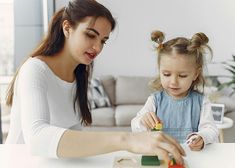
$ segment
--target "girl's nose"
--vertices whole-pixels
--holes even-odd
[[[178,79],[177,76],[172,76],[171,78],[171,82],[170,80],[171,84],[177,84],[178,83]]]

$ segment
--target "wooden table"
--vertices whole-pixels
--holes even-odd
[[[55,159],[45,158],[37,156],[31,156],[28,150],[26,145],[10,145],[2,144],[0,147],[0,167],[3,168],[112,168],[115,158],[122,157],[141,157],[141,155],[136,155],[128,152],[122,151],[105,154],[92,157],[83,158],[75,159]],[[199,152],[195,152],[191,151],[187,148],[186,149],[187,157],[184,157],[190,168],[234,168],[235,166],[234,160],[235,152],[235,143],[218,143],[209,145],[203,150]],[[148,168],[152,168],[154,167],[148,166]],[[154,168],[159,168],[158,166]]]

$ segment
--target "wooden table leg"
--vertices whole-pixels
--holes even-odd
[[[219,139],[220,143],[224,143],[223,129],[219,129]]]

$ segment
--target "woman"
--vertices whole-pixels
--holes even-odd
[[[91,124],[92,120],[88,105],[87,96],[88,80],[92,63],[95,58],[101,51],[111,32],[115,26],[115,21],[109,10],[94,0],[74,0],[69,2],[67,6],[56,13],[53,18],[46,37],[21,67],[18,71],[11,85],[8,95],[7,103],[12,106],[10,131],[7,139],[7,143],[26,143],[30,148],[33,154],[51,157],[78,157],[94,155],[120,150],[127,150],[134,153],[151,154],[157,154],[163,157],[164,159],[169,160],[168,153],[172,153],[178,162],[182,163],[183,150],[178,143],[168,136],[162,133],[146,133],[106,132],[86,132],[68,129],[80,122],[85,125]]]

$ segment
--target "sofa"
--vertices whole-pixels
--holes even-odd
[[[83,130],[94,131],[131,131],[130,124],[132,118],[136,116],[136,114],[143,106],[148,97],[153,91],[149,89],[148,84],[152,79],[152,77],[122,76],[116,77],[109,75],[99,77],[104,90],[108,97],[110,101],[111,106],[105,107],[95,108],[91,110],[92,116],[93,121],[91,126],[82,128]],[[217,103],[221,103],[225,104],[225,116],[231,118],[235,121],[235,94],[231,95],[231,90],[227,89],[219,91],[215,91],[214,89],[204,89],[210,96],[213,102]],[[9,127],[9,120],[10,108],[4,104],[1,104],[2,124],[3,134],[5,140]],[[233,127],[228,129],[224,129],[224,142],[231,142],[235,143],[235,122]]]
[[[95,108],[91,110],[92,116],[92,125],[88,127],[84,127],[84,130],[92,130],[103,131],[107,130],[118,131],[131,131],[130,125],[132,118],[134,118],[136,114],[143,106],[148,96],[153,92],[149,89],[148,84],[152,77],[134,77],[122,76],[116,77],[109,75],[100,77],[99,78],[106,93],[110,101],[111,106],[105,107]]]
[[[111,106],[105,107],[95,108],[91,110],[92,116],[93,121],[91,126],[85,127],[82,129],[93,131],[131,131],[131,119],[135,117],[138,111],[142,108],[148,97],[153,91],[148,87],[148,83],[153,79],[152,77],[134,76],[119,76],[115,77],[111,75],[109,75],[98,77],[99,81],[100,80],[104,90],[109,98]],[[235,99],[235,95],[229,98],[224,91],[217,92],[212,89],[212,91],[207,91],[211,86],[205,89],[206,94],[209,94],[214,103],[225,103],[225,116],[230,118],[235,121],[235,105],[234,107],[226,107],[228,99],[230,103],[229,106],[231,106],[231,104]],[[235,142],[235,127],[233,124],[233,127],[228,129],[223,130],[224,132],[224,142]]]

